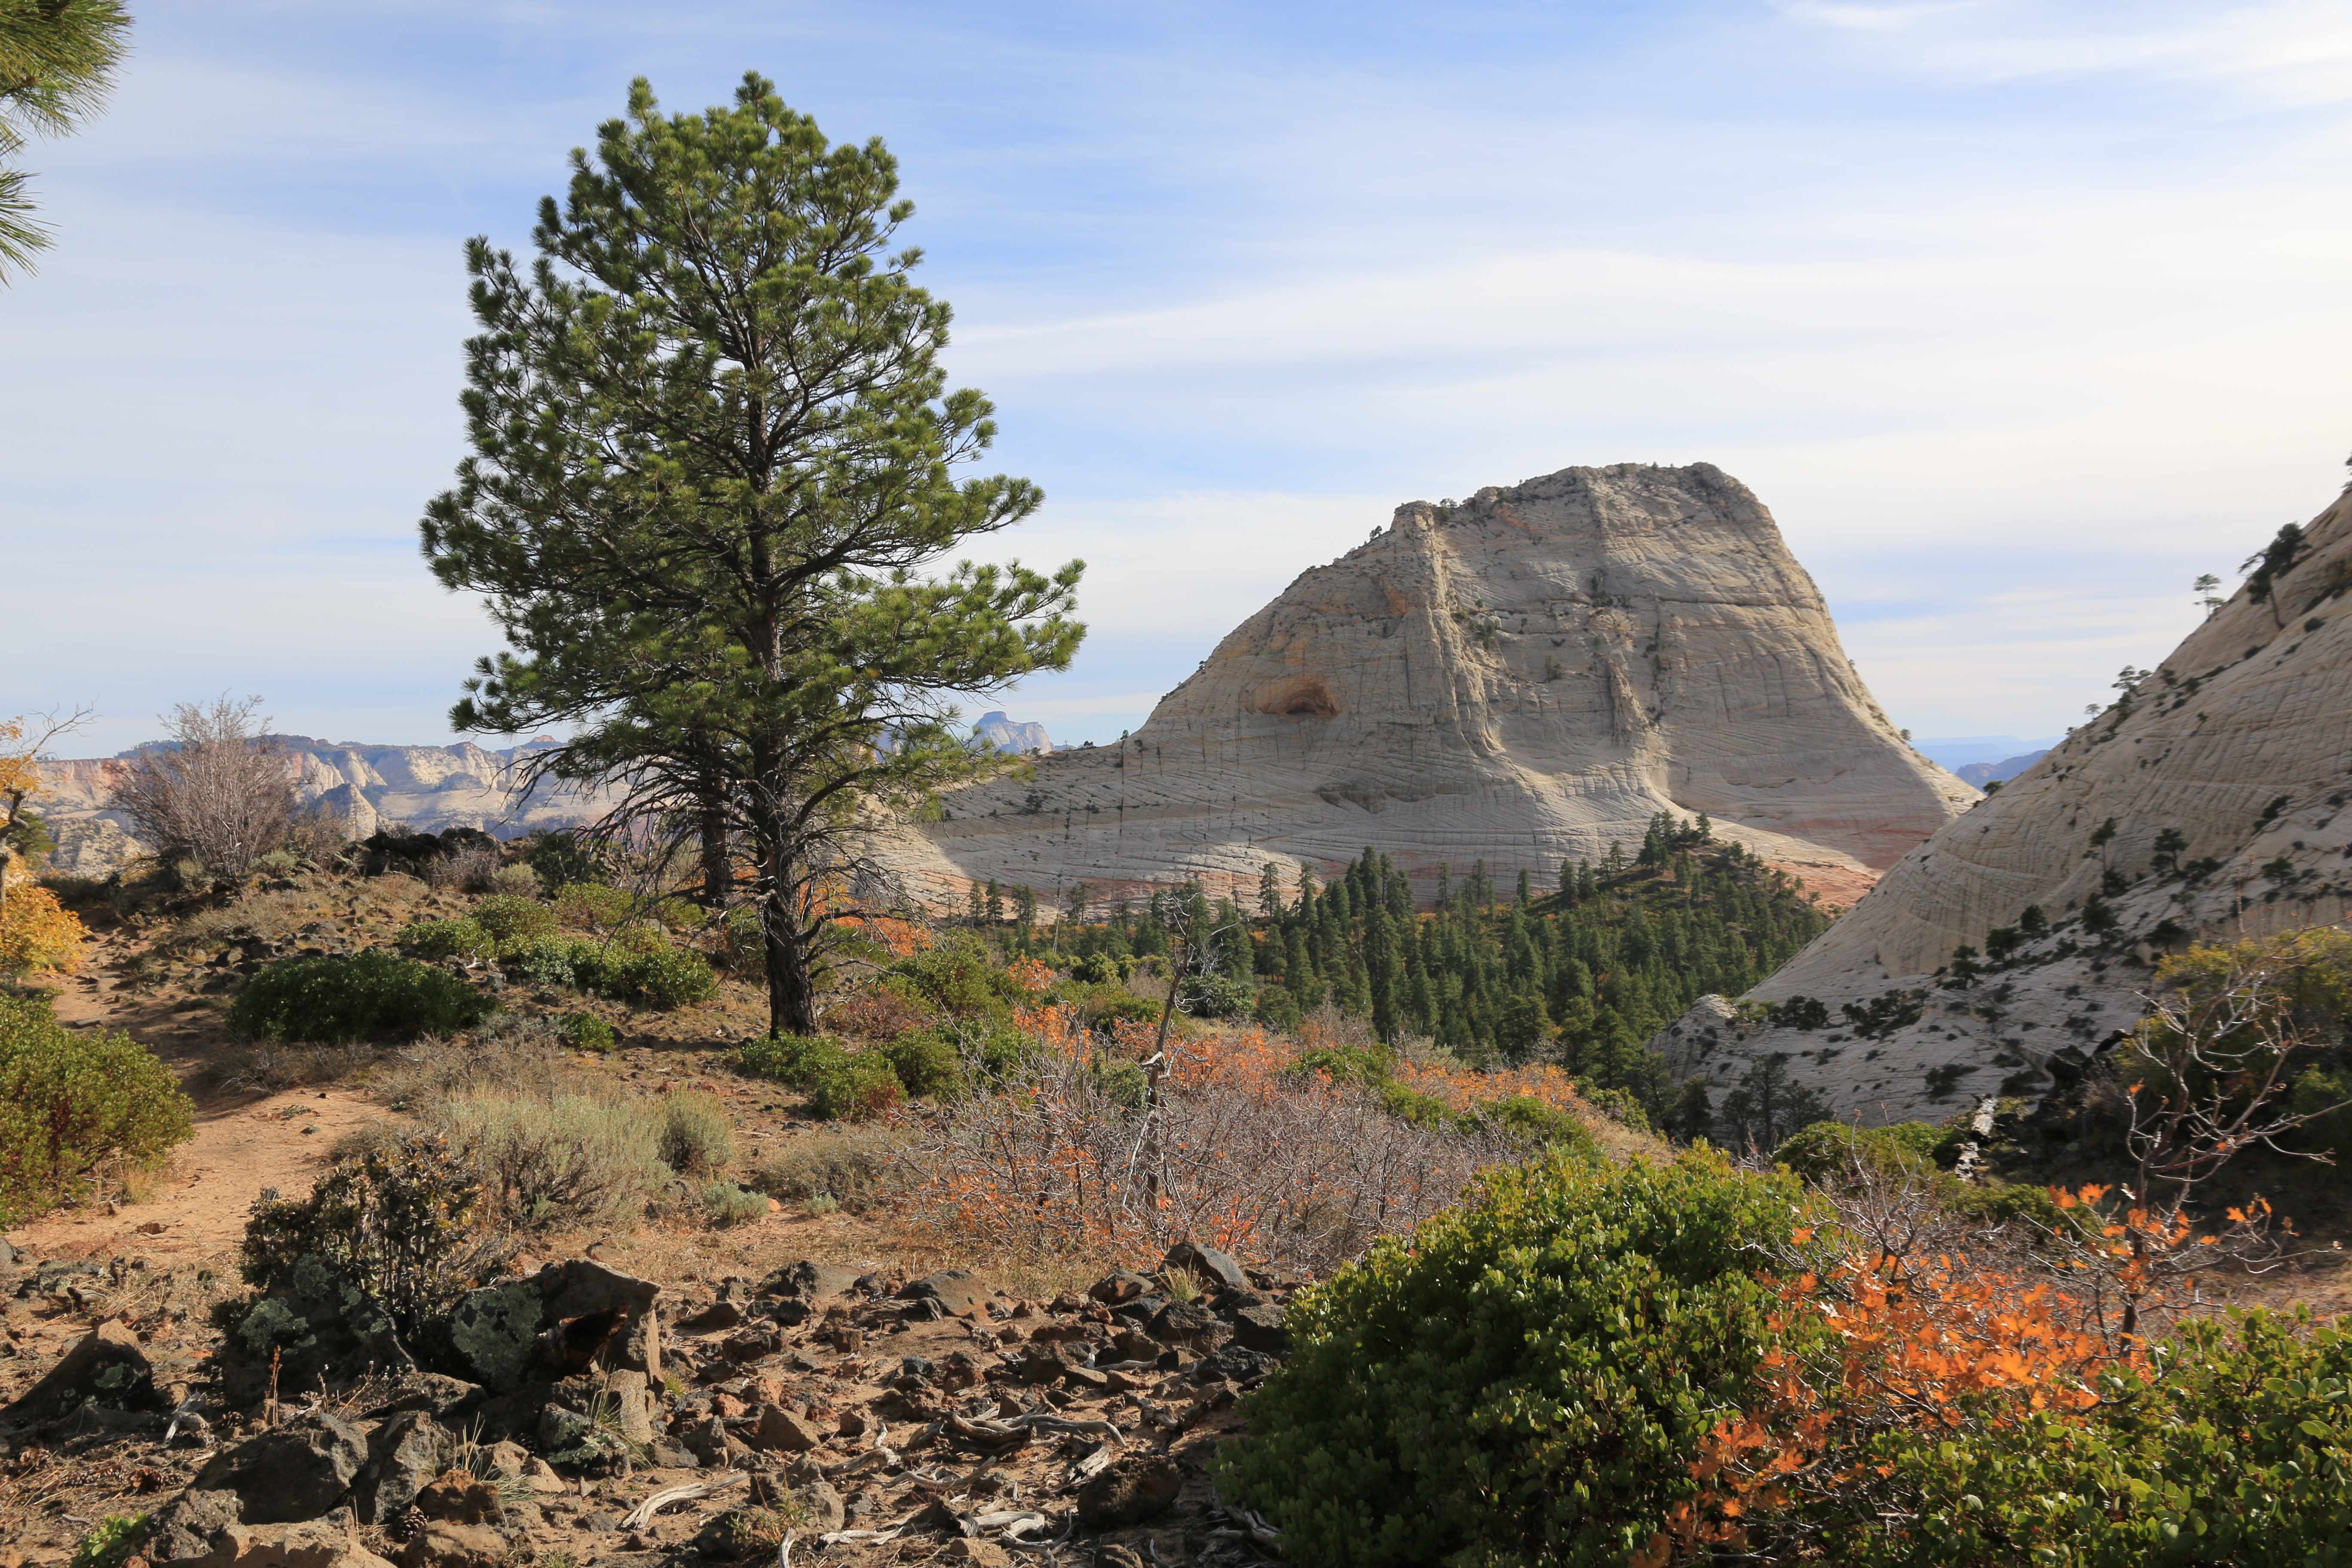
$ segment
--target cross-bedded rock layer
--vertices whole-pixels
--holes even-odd
[[[1198,875],[1213,886],[1252,887],[1267,859],[1335,864],[1372,845],[1420,876],[1481,859],[1502,875],[1525,866],[1549,879],[1561,859],[1636,846],[1654,813],[1709,814],[1724,833],[1794,868],[1854,880],[1887,866],[1967,806],[1976,794],[1909,748],[1888,722],[1843,654],[1822,596],[1753,493],[1713,466],[1573,468],[1447,507],[1411,502],[1370,542],[1307,573],[1236,630],[1120,745],[1063,751],[946,797],[942,819],[899,832],[887,857],[918,893],[944,901],[980,879],[1031,886],[1049,899],[1081,881],[1107,890]]]
[[[1834,1023],[1816,1029],[1742,1026],[1720,998],[1706,998],[1661,1038],[1673,1068],[1728,1083],[1764,1055],[1788,1052],[1794,1075],[1830,1094],[1836,1115],[1874,1121],[1948,1114],[1973,1096],[2042,1091],[2137,1022],[2153,957],[2168,943],[2253,936],[2352,917],[2352,500],[2339,499],[2307,527],[2305,551],[2257,603],[2248,584],[2116,705],[1900,861],[1853,910],[1751,994],[1756,1002],[1820,999]],[[1990,931],[2016,929],[2031,905],[2053,926],[1968,985],[1938,984],[1958,946],[1984,949]],[[1849,1003],[1871,1016],[1860,1032],[1843,1011]]]

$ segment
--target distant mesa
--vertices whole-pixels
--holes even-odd
[[[1757,1004],[1821,1003],[1782,1011],[1828,1019],[1816,1029],[1745,1025],[1723,998],[1706,998],[1659,1039],[1676,1072],[1730,1084],[1759,1058],[1785,1054],[1791,1075],[1827,1094],[1839,1118],[1941,1120],[1982,1096],[2039,1097],[2135,1026],[2156,955],[2192,941],[2235,941],[2352,916],[2352,497],[2340,498],[2307,526],[2303,552],[2257,602],[2252,580],[2120,700],[1906,856],[1841,921],[1748,995]]]
[[[1709,815],[1720,831],[1848,899],[1975,800],[1977,794],[1905,743],[1845,658],[1822,596],[1753,493],[1717,468],[1630,465],[1565,469],[1455,504],[1407,503],[1370,542],[1308,572],[1230,634],[1125,742],[1045,753],[1027,768],[949,792],[935,820],[899,826],[884,857],[914,893],[948,905],[976,879],[1034,887],[1049,903],[1077,882],[1106,891],[1200,877],[1216,889],[1254,889],[1265,860],[1338,866],[1371,845],[1430,887],[1441,865],[1555,877],[1561,858],[1603,857],[1612,842],[1637,847],[1654,814]]]
[[[559,742],[542,736],[495,752],[467,742],[445,747],[387,746],[277,734],[268,739],[285,752],[295,773],[296,797],[303,806],[336,817],[352,837],[364,837],[389,822],[432,833],[457,826],[479,828],[501,837],[592,822],[607,808],[606,800],[548,783],[523,798],[518,793],[520,762]],[[52,863],[69,875],[102,876],[145,852],[120,815],[106,809],[113,764],[140,754],[136,746],[114,759],[86,759],[44,763],[44,795],[35,802],[59,842]]]
[[[2029,752],[1995,762],[1967,763],[1955,770],[1956,777],[1981,790],[1988,783],[2003,783],[2021,774],[2048,753],[2047,748]]]

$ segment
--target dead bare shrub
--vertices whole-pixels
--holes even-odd
[[[914,1124],[908,1160],[923,1175],[911,1209],[945,1236],[1023,1254],[1152,1258],[1179,1238],[1210,1243],[1252,1258],[1326,1272],[1382,1235],[1404,1232],[1455,1200],[1481,1168],[1525,1155],[1528,1145],[1485,1121],[1416,1122],[1391,1114],[1372,1089],[1286,1070],[1290,1058],[1255,1030],[1170,1045],[1171,1062],[1153,1086],[1134,1062],[1097,1053],[1088,1037],[1054,1015],[1045,1020],[1038,1048],[998,1091],[937,1110]]]
[[[498,890],[497,878],[501,866],[500,858],[496,847],[487,844],[466,843],[428,862],[424,871],[428,885],[438,889],[486,894]]]
[[[167,861],[194,859],[216,881],[241,879],[260,856],[289,846],[296,808],[292,770],[285,753],[264,738],[258,697],[238,701],[225,695],[205,704],[179,704],[166,721],[169,741],[142,752],[118,775],[110,805],[130,818],[133,832]]]

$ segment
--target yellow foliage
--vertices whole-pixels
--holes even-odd
[[[22,719],[0,720],[0,804],[37,793],[40,781],[35,760],[35,749],[25,744],[25,725]]]
[[[88,932],[82,922],[62,906],[50,889],[34,885],[20,885],[6,890],[5,903],[0,903],[0,975],[13,975],[44,970],[69,973],[78,966]]]

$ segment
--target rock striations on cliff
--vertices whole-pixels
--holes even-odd
[[[1822,1002],[1830,1022],[1811,1029],[1744,1024],[1722,998],[1706,998],[1660,1038],[1675,1072],[1732,1082],[1757,1058],[1786,1053],[1791,1075],[1829,1094],[1835,1113],[1871,1121],[1945,1116],[1979,1096],[2046,1091],[2137,1023],[2154,957],[2189,939],[2231,940],[2352,917],[2352,500],[2339,499],[2306,528],[2303,551],[2257,600],[2252,580],[2114,706],[1901,860],[1853,910],[1749,995],[1791,1017],[1797,997]],[[1961,946],[2008,956],[1966,984],[1951,961]]]
[[[940,820],[901,829],[885,857],[918,895],[947,901],[975,879],[1032,886],[1049,901],[1081,881],[1102,892],[1198,876],[1215,887],[1253,888],[1267,859],[1334,865],[1373,845],[1425,879],[1442,863],[1555,875],[1559,860],[1635,847],[1654,813],[1709,814],[1722,832],[1777,861],[1858,887],[1967,807],[1976,794],[1909,748],[1885,719],[1843,651],[1822,596],[1753,493],[1713,466],[1572,468],[1449,506],[1410,502],[1369,542],[1301,577],[1235,631],[1119,745],[1064,750],[945,797]]]

